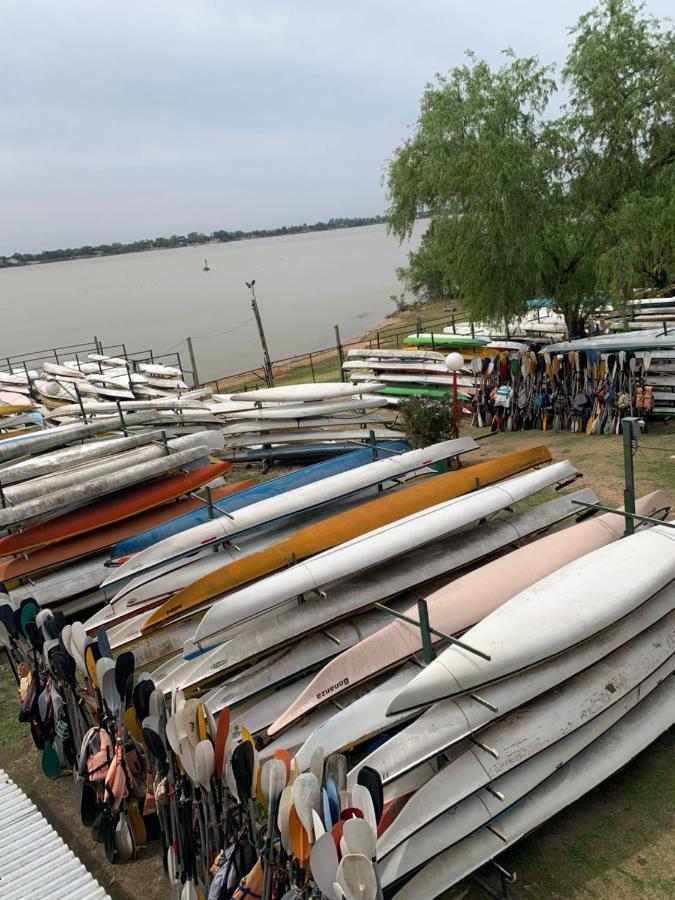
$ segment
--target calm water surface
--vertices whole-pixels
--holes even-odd
[[[157,353],[179,349],[186,367],[190,366],[184,346],[179,344],[192,334],[201,380],[241,371],[260,364],[260,348],[244,281],[256,278],[256,291],[273,360],[334,344],[333,324],[338,324],[345,340],[378,323],[394,309],[390,296],[401,291],[394,270],[406,262],[407,250],[418,245],[424,225],[418,224],[410,244],[399,246],[383,225],[142,253],[0,270],[0,356],[92,340],[95,334],[106,345],[125,342],[128,350],[151,348]],[[201,271],[205,256],[212,271]]]

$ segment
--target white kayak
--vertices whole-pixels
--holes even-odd
[[[668,667],[663,665],[621,698],[614,698],[605,710],[530,758],[494,778],[487,789],[468,795],[454,806],[452,814],[443,814],[416,832],[404,842],[382,857],[378,845],[378,866],[383,885],[388,886],[444,851],[503,813],[505,809],[515,804],[606,733],[641,704],[654,692],[668,675]],[[381,838],[381,842],[386,841],[391,830],[396,828],[412,803],[416,803],[419,793],[428,796],[431,785],[439,779],[436,775],[414,795],[399,816]]]
[[[167,459],[167,451],[164,444],[157,442],[136,448],[114,455],[109,458],[94,460],[71,469],[41,476],[4,488],[5,499],[13,506],[27,502],[33,499],[57,492],[93,479],[111,475],[152,460]],[[200,432],[196,434],[167,440],[167,445],[171,453],[192,448],[205,446],[214,451],[222,450],[224,443],[221,435],[211,432]],[[0,482],[2,482],[2,474],[0,470]]]
[[[372,606],[374,602],[388,600],[431,580],[468,565],[538,531],[545,529],[577,512],[573,499],[595,502],[593,491],[583,490],[571,495],[561,496],[521,512],[501,515],[464,532],[434,543],[390,561],[387,566],[366,571],[342,581],[319,603],[303,604],[300,617],[295,606],[255,622],[255,626],[239,634],[236,641],[229,642],[193,660],[193,666],[180,686],[184,688],[219,677],[276,648],[297,640],[302,636]],[[117,636],[110,641],[118,640],[121,647],[132,629],[116,630]],[[173,630],[165,627],[157,633],[164,641]],[[182,651],[184,638],[176,636],[174,646]],[[153,633],[145,637],[144,647],[152,644]],[[136,624],[133,640],[138,640],[140,633]],[[190,637],[195,627],[189,619]],[[415,598],[407,597],[407,606]]]
[[[339,413],[387,407],[387,401],[384,397],[366,395],[368,396],[331,401],[322,401],[302,403],[286,403],[247,409],[238,410],[244,404],[238,403],[227,404],[228,409],[225,415],[226,422],[245,421],[255,421],[284,420],[289,419],[296,420],[320,416],[327,416]],[[236,407],[230,412],[229,406]]]
[[[426,597],[430,625],[442,634],[459,635],[484,618],[515,595],[570,562],[621,537],[624,529],[623,519],[617,515],[608,513],[600,517],[587,520],[529,543],[439,587]],[[275,730],[308,713],[321,701],[317,698],[339,695],[338,684],[356,684],[373,677],[383,670],[396,665],[423,649],[419,627],[402,621],[393,621],[379,633],[339,656],[318,673],[307,692],[285,714],[275,726]],[[665,494],[659,491],[639,499],[636,505],[637,512],[644,516],[652,516],[668,504]],[[405,611],[408,618],[418,621],[417,606]]]
[[[199,410],[208,411],[207,405],[200,400],[192,400],[176,397],[171,397],[152,400],[120,401],[119,407],[123,412],[153,409],[162,410]],[[89,400],[83,400],[83,405],[86,415],[105,414],[113,414],[118,412],[118,405],[113,402]],[[59,417],[82,416],[82,408],[78,403],[61,406],[44,417],[49,419]]]
[[[295,419],[265,419],[234,422],[221,428],[221,432],[225,435],[227,440],[231,436],[250,434],[260,436],[260,440],[265,437],[267,432],[287,432],[291,434],[296,433],[303,429],[320,429],[343,426],[352,427],[356,426],[392,424],[392,420],[384,416],[372,414],[364,415],[334,416],[324,416],[315,418]],[[332,432],[319,432],[323,435],[330,438]],[[276,433],[269,436],[275,439]]]
[[[445,361],[445,355],[439,352],[403,349],[356,348],[348,350],[348,359],[380,358],[385,360],[390,359],[405,360]]]
[[[298,488],[245,507],[232,514],[206,522],[163,540],[136,554],[111,574],[105,584],[119,582],[151,570],[168,561],[208,546],[216,546],[246,531],[302,511],[314,508],[415,470],[424,468],[430,464],[478,448],[473,438],[461,438],[372,462],[353,470],[328,477],[317,483]]]
[[[467,526],[551,485],[578,475],[577,470],[568,462],[560,462],[418,512],[326,551],[232,593],[215,604],[206,612],[195,632],[193,643],[199,652],[218,642],[235,627],[263,613],[268,613],[292,598],[320,591],[326,585],[384,562]],[[186,647],[186,656],[192,651]]]
[[[481,828],[436,857],[395,894],[395,900],[415,900],[438,897],[453,885],[499,854],[563,809],[574,802],[622,767],[670,727],[675,720],[675,679],[670,677],[614,726],[520,801],[502,812],[494,828]]]
[[[163,451],[159,457],[135,464],[131,463],[120,470],[109,465],[101,474],[94,472],[85,480],[77,479],[72,483],[72,478],[63,476],[63,480],[69,482],[67,486],[16,504],[0,509],[0,527],[29,522],[60,510],[81,505],[110,493],[159,477],[201,459],[207,458],[214,448],[214,438],[223,438],[213,432],[204,432],[178,440],[191,441],[188,446],[175,448],[168,456]]]
[[[371,393],[379,387],[378,383],[360,385],[358,389],[348,383],[339,382],[331,383],[310,383],[259,389],[241,393],[235,393],[231,395],[231,400],[246,402],[264,402],[273,401],[296,402],[310,402],[352,397],[362,393]]]
[[[27,435],[22,435],[0,440],[0,462],[4,462],[24,456],[30,455],[87,438],[95,435],[120,429],[120,421],[119,416],[112,416],[99,419],[93,423],[83,424],[77,423],[65,425],[47,429]],[[155,411],[131,413],[125,420],[128,427],[141,425],[152,424],[157,415]]]
[[[354,442],[375,440],[382,441],[399,438],[405,440],[405,435],[402,431],[389,428],[370,428],[363,426],[359,428],[326,430],[322,428],[308,430],[300,429],[293,431],[282,431],[266,435],[256,434],[239,435],[233,436],[225,435],[227,449],[238,449],[263,446],[272,446],[276,447],[304,443],[313,443],[318,440],[325,441],[345,441]]]
[[[471,746],[453,758],[411,798],[405,808],[378,841],[378,858],[383,858],[404,841],[436,819],[449,809],[498,778],[598,716],[642,685],[649,682],[654,687],[675,669],[675,612],[671,614],[600,661],[544,695],[528,706],[520,708],[480,732],[477,737],[480,744]],[[481,745],[495,752],[486,752]]]
[[[321,748],[326,757],[331,754],[348,750],[387,729],[393,727],[410,717],[411,713],[403,713],[394,719],[386,716],[386,709],[389,701],[401,687],[408,682],[420,667],[415,663],[408,663],[381,684],[370,687],[367,693],[363,694],[357,687],[352,696],[340,701],[340,708],[333,710],[329,718],[314,730],[296,754],[296,760],[301,772],[309,768],[312,755],[317,748]],[[308,718],[313,718],[316,714],[316,710]]]
[[[465,634],[463,642],[491,656],[489,661],[454,646],[447,649],[403,690],[390,706],[390,712],[395,713],[469,691],[507,676],[558,654],[598,633],[635,609],[671,582],[675,575],[675,529],[663,525],[638,533],[595,551],[566,566],[514,597]]]
[[[594,638],[550,660],[483,689],[480,694],[481,702],[471,694],[437,702],[413,722],[362,760],[348,775],[349,783],[355,782],[360,768],[365,765],[376,768],[385,783],[390,782],[444,751],[448,747],[470,736],[497,718],[561,683],[609,654],[660,620],[675,608],[675,588],[671,585],[630,614]]]
[[[46,475],[51,473],[69,469],[111,456],[126,452],[161,439],[161,431],[151,431],[118,438],[104,438],[85,444],[40,454],[18,462],[10,463],[0,469],[0,482],[3,486],[13,484]]]

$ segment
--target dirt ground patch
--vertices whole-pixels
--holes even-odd
[[[601,898],[605,900],[657,900],[675,896],[675,736],[673,728],[623,770],[504,855],[499,862],[518,873],[517,895],[530,898]],[[51,782],[42,777],[39,758],[25,728],[17,723],[18,704],[13,680],[6,666],[0,666],[0,765],[16,781],[115,900],[166,900],[168,884],[162,869],[160,843],[151,844],[135,863],[109,865],[72,808],[70,777]],[[563,433],[530,432],[492,436],[483,441],[471,463],[541,443],[549,446],[555,460],[570,459],[585,475],[570,490],[583,486],[594,488],[602,503],[619,506],[623,498],[623,460],[621,439]],[[665,429],[643,436],[635,461],[637,495],[661,488],[675,504],[675,436]],[[485,895],[467,881],[447,896],[475,898]],[[241,477],[251,477],[254,470],[242,468]],[[464,433],[478,434],[467,428]]]

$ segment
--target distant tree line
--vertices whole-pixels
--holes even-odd
[[[89,245],[73,248],[47,250],[37,253],[15,253],[10,256],[0,256],[0,268],[81,258],[116,255],[158,249],[163,249],[279,236],[380,224],[386,221],[385,217],[380,215],[371,217],[331,218],[326,222],[322,221],[311,224],[284,226],[278,228],[247,231],[239,230],[235,231],[217,230],[209,234],[199,232],[140,240],[127,243],[115,242],[109,244]]]

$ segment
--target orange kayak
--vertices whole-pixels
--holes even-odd
[[[385,495],[297,531],[289,537],[253,554],[222,566],[167,599],[141,626],[142,633],[147,633],[231,590],[275,571],[417,512],[491,484],[535,466],[551,462],[551,454],[545,446],[537,446],[527,450],[506,454],[498,458],[445,474]]]
[[[27,556],[22,555],[0,561],[0,581],[9,581],[59,566],[104,550],[127,538],[199,508],[204,505],[202,500],[191,497],[172,500],[159,506],[125,519],[59,542],[35,550]],[[254,486],[256,482],[248,479],[212,489],[212,498],[214,502],[228,497]]]
[[[131,517],[196,490],[227,472],[232,466],[227,461],[211,464],[144,484],[126,488],[108,496],[102,500],[53,518],[10,535],[0,538],[0,557],[24,552],[67,539]]]

